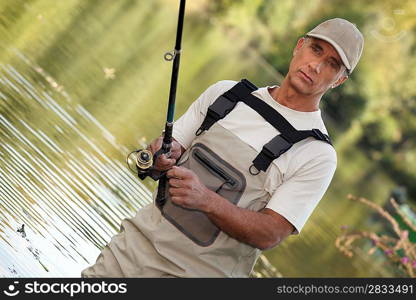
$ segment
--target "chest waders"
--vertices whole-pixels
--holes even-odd
[[[329,137],[318,129],[306,130],[297,130],[277,111],[262,100],[251,94],[257,87],[247,80],[243,79],[229,90],[217,98],[208,109],[205,119],[196,133],[196,137],[190,148],[184,153],[177,164],[192,170],[209,189],[215,192],[235,205],[239,204],[240,199],[244,193],[251,193],[245,190],[247,186],[259,185],[260,181],[256,181],[251,177],[258,177],[261,171],[265,172],[273,161],[287,151],[296,143],[310,137],[314,138],[332,145]],[[234,166],[215,153],[215,149],[206,145],[207,140],[202,137],[217,121],[226,117],[234,108],[238,102],[243,102],[259,114],[269,123],[280,132],[263,146],[262,150],[253,158],[252,163],[245,166]],[[189,238],[197,244],[204,247],[213,244],[221,230],[202,212],[194,209],[188,209],[173,203],[168,193],[168,182],[165,182],[164,194],[156,196],[163,201],[157,203],[163,216],[172,224]],[[238,145],[229,145],[229,152],[238,151]],[[215,128],[215,135],[209,138],[214,140],[216,135],[222,135]],[[223,138],[222,143],[228,141],[231,136],[227,137],[228,132]],[[263,207],[255,207],[256,211]],[[221,145],[217,141],[217,146]]]

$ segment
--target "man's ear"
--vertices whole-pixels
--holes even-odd
[[[333,88],[337,87],[345,82],[348,78],[349,77],[345,75],[343,76],[336,81],[331,87],[332,88]]]
[[[301,48],[306,40],[305,37],[301,37],[297,42],[297,43],[294,49],[293,50],[292,56],[295,56],[296,52]]]

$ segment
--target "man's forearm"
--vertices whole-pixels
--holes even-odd
[[[223,231],[232,237],[244,243],[260,249],[267,249],[276,245],[293,232],[293,225],[281,215],[271,209],[265,208],[259,212],[252,211],[238,207],[216,193],[207,188],[193,171],[184,167],[178,166],[174,166],[166,173],[169,180],[169,192],[172,202],[185,208],[199,210],[207,214],[211,221],[219,227]]]
[[[280,242],[285,234],[279,230],[279,223],[270,215],[260,212],[252,211],[238,207],[216,193],[209,191],[210,200],[204,212],[205,212],[212,222],[216,224],[220,229],[232,237],[251,246],[264,250],[275,246]]]

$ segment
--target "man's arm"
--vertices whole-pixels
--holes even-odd
[[[240,208],[212,191],[209,191],[209,200],[205,212],[212,222],[213,222],[222,230],[232,237],[240,241],[262,250],[273,248],[281,242],[294,231],[294,226],[279,214],[270,209],[266,208],[258,212]]]
[[[206,213],[209,218],[213,222],[223,231],[234,238],[240,241],[262,250],[274,247],[295,230],[292,224],[279,214],[270,209],[266,208],[259,212],[252,211],[238,207],[219,195],[209,189],[201,182],[196,174],[190,170],[182,167],[173,167],[167,174],[170,186],[169,191],[172,201],[177,204],[187,208],[196,209],[200,210]]]

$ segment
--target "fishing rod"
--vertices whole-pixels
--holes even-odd
[[[152,152],[146,149],[137,150],[130,153],[127,158],[127,163],[130,169],[138,174],[138,177],[143,180],[148,176],[155,180],[159,180],[156,202],[159,206],[163,206],[165,191],[167,180],[165,173],[155,170],[154,165],[158,156],[164,154],[169,158],[172,144],[172,135],[174,119],[175,102],[179,68],[181,47],[182,35],[185,10],[185,4],[186,0],[180,0],[179,14],[178,18],[176,38],[175,47],[172,51],[165,53],[164,58],[167,61],[173,61],[168,106],[167,117],[163,134],[163,140],[161,148],[156,153],[152,154]]]

